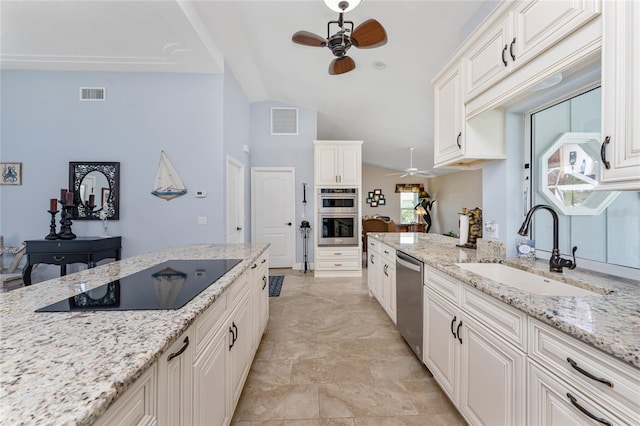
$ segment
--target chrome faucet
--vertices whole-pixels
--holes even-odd
[[[521,227],[517,233],[522,236],[527,236],[529,230],[529,226],[534,212],[541,208],[547,210],[551,213],[553,220],[553,247],[551,256],[549,261],[550,271],[555,272],[562,273],[564,268],[574,269],[576,265],[575,253],[577,249],[577,245],[573,247],[572,252],[573,260],[565,259],[560,256],[559,249],[558,222],[558,216],[554,209],[548,205],[540,204],[534,206],[529,210]]]

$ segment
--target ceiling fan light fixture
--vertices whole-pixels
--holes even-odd
[[[361,0],[348,0],[350,1],[342,0],[324,0],[325,4],[332,10],[339,13],[343,13],[348,12],[356,8],[361,2]]]

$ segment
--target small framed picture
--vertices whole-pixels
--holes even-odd
[[[22,163],[17,162],[2,162],[0,165],[0,185],[22,185]]]
[[[374,193],[375,195],[379,195],[382,194],[381,189],[374,189]]]
[[[379,197],[380,200],[384,200],[385,198],[384,194],[380,194]]]
[[[384,198],[380,198],[378,201],[378,205],[384,205],[386,204],[386,200]]]
[[[373,199],[374,195],[374,193],[372,192],[368,192],[368,197],[369,199]]]
[[[105,206],[108,202],[110,194],[110,188],[103,187],[101,190],[101,196],[102,206]]]
[[[367,204],[371,204],[372,200],[372,198],[367,198],[366,201]]]
[[[376,207],[378,206],[378,202],[377,201],[373,201],[370,203],[371,207]]]

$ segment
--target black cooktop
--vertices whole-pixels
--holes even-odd
[[[152,310],[177,309],[183,306],[239,263],[242,259],[215,259],[211,260],[171,260],[108,283],[96,288],[73,296],[37,310],[35,312],[56,312],[110,310]]]

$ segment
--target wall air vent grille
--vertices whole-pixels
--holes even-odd
[[[105,101],[106,97],[106,88],[102,87],[80,87],[80,101]]]
[[[298,135],[298,108],[275,108],[271,108],[271,135]]]

